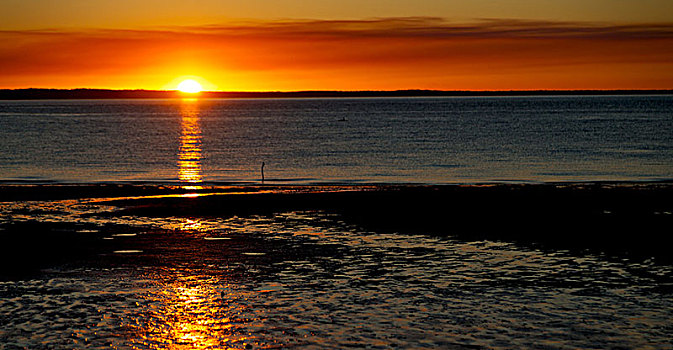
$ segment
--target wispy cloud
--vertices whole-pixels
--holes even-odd
[[[214,74],[218,70],[242,77],[247,73],[267,89],[273,81],[287,89],[292,80],[313,89],[323,82],[325,88],[347,88],[350,81],[354,88],[364,88],[369,81],[372,89],[394,87],[461,88],[457,85],[490,76],[491,84],[482,83],[483,88],[533,88],[537,79],[540,88],[567,87],[587,88],[598,79],[605,85],[619,85],[613,87],[673,87],[673,23],[618,25],[614,24],[483,19],[469,24],[451,23],[440,18],[413,17],[361,20],[322,20],[255,22],[221,25],[121,30],[89,29],[78,30],[0,31],[0,86],[8,86],[27,79],[37,80],[48,77],[77,81],[77,77],[94,77],[122,82],[122,75],[160,76],[181,67],[203,67]],[[471,83],[468,88],[479,88],[479,84]]]
[[[362,38],[373,37],[396,38],[442,38],[447,39],[464,37],[477,38],[587,38],[620,38],[624,39],[673,38],[673,23],[651,23],[618,25],[602,23],[536,21],[501,19],[482,19],[470,24],[451,23],[441,18],[429,17],[404,17],[402,18],[386,18],[363,20],[322,20],[259,22],[251,22],[239,25],[219,25],[166,28],[164,30],[182,33],[186,31],[197,33],[227,35],[261,35],[277,37],[294,36],[319,38],[354,37]]]

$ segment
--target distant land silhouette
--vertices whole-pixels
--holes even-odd
[[[364,91],[301,91],[283,92],[279,91],[249,92],[204,91],[194,95],[186,94],[178,91],[168,90],[117,90],[80,88],[76,89],[56,89],[28,88],[26,89],[0,89],[0,100],[58,99],[123,99],[182,98],[192,96],[202,98],[299,98],[322,97],[413,97],[458,96],[540,96],[563,95],[628,95],[673,94],[673,90],[516,90],[482,91],[456,90],[451,91],[441,90],[422,90]]]

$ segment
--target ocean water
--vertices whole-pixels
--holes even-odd
[[[673,96],[552,96],[547,97],[299,99],[70,100],[64,101],[0,101],[0,182],[76,183],[122,182],[198,183],[260,182],[263,162],[266,183],[434,183],[597,181],[641,181],[673,178]]]

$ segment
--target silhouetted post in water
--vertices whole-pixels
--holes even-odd
[[[262,162],[261,169],[261,178],[263,184],[265,179],[264,174],[264,170],[265,162]]]

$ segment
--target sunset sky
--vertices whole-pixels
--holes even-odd
[[[174,89],[180,81],[188,77],[199,81],[207,90],[252,91],[433,89],[454,90],[566,89],[673,89],[673,0],[387,0],[351,1],[251,0],[247,1],[197,0],[190,1],[84,0],[3,0],[0,4],[0,88],[59,88]]]

